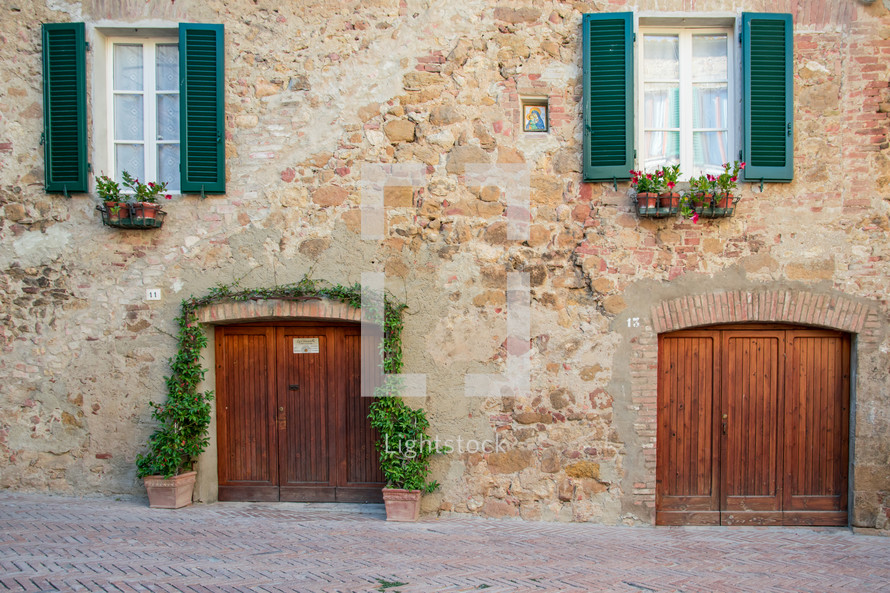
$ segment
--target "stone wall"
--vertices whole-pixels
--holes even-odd
[[[428,397],[422,401],[440,438],[500,439],[507,451],[467,451],[437,458],[433,470],[442,487],[424,500],[424,511],[631,524],[652,522],[654,494],[654,346],[657,333],[676,326],[658,316],[685,297],[709,304],[737,295],[812,295],[826,310],[842,299],[865,312],[856,358],[853,521],[857,526],[890,529],[890,339],[888,335],[890,152],[890,11],[881,0],[868,5],[851,0],[784,1],[536,2],[434,1],[318,2],[158,0],[15,0],[0,7],[0,316],[0,487],[70,493],[143,495],[132,463],[152,429],[147,401],[162,397],[179,300],[223,282],[260,287],[297,281],[306,274],[340,283],[358,282],[362,271],[385,270],[388,290],[408,304],[404,339],[406,371],[427,374]],[[744,11],[793,12],[795,23],[795,182],[788,184],[745,184],[735,217],[717,221],[645,220],[633,214],[628,184],[581,184],[581,14],[617,10],[734,14]],[[40,23],[85,20],[91,42],[101,41],[97,27],[173,26],[182,20],[226,25],[226,140],[228,191],[225,196],[175,196],[161,231],[121,231],[100,226],[94,194],[65,197],[43,192]],[[526,398],[465,398],[465,374],[504,372],[506,351],[506,276],[511,271],[528,272],[531,283],[531,392]],[[532,224],[527,241],[508,240],[503,193],[468,183],[464,167],[474,163],[526,164],[530,170]],[[360,205],[363,164],[422,163],[423,184],[386,190],[387,239],[362,241]],[[519,105],[524,95],[549,98],[552,131],[535,137],[521,132]],[[163,289],[162,301],[144,301],[146,287]],[[91,134],[91,152],[99,155],[102,140]],[[88,61],[91,103],[96,79]]]

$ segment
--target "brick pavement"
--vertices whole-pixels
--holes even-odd
[[[0,492],[0,591],[109,591],[382,592],[388,593],[569,591],[574,592],[657,593],[780,592],[890,592],[890,538],[855,535],[845,529],[773,528],[660,528],[541,523],[464,517],[429,520],[415,524],[387,524],[379,507],[229,503],[201,505],[175,511],[152,510],[142,501],[67,498]]]

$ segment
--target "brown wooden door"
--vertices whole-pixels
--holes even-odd
[[[722,343],[723,373],[720,430],[722,434],[721,477],[721,524],[782,524],[781,478],[782,472],[782,445],[779,441],[782,434],[782,370],[784,355],[784,331],[724,331]]]
[[[659,336],[656,519],[657,524],[777,524],[846,525],[849,421],[850,336],[826,330],[739,326],[734,328],[692,330]]]
[[[849,447],[850,340],[846,336],[792,331],[788,335],[790,369],[786,376],[786,408],[785,415],[786,435],[784,455],[786,469],[784,499],[784,520],[786,524],[815,525],[847,525],[847,510]]]
[[[720,361],[716,355],[719,350],[718,337],[712,332],[686,332],[681,336],[666,337],[660,342],[659,363],[659,390],[656,506],[661,524],[719,524],[719,449],[718,434],[714,429],[719,408],[715,399],[720,390],[715,383],[720,375]]]
[[[361,357],[359,328],[349,325],[325,326],[309,323],[294,323],[278,327],[242,326],[217,328],[217,391],[219,462],[219,500],[270,500],[320,502],[380,502],[383,481],[374,444],[376,436],[367,419],[369,398],[360,398]]]
[[[274,371],[275,367],[274,350],[275,335],[273,328],[250,327],[219,328],[216,333],[216,378],[219,500],[243,500],[278,501],[278,473],[277,469],[278,433],[276,426]]]

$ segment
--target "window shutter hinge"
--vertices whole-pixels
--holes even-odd
[[[637,35],[635,31],[633,34],[633,42],[635,43],[637,39]]]
[[[741,150],[739,150],[739,160],[740,162],[744,162],[743,153],[743,151]]]
[[[87,165],[87,171],[90,173],[92,173],[92,167],[91,163],[88,162]]]
[[[44,145],[45,141],[45,132],[42,132],[40,135],[39,145]]]
[[[85,42],[85,51],[90,52],[91,50],[91,45],[89,41]]]

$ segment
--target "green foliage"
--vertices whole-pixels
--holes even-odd
[[[142,183],[132,177],[127,171],[122,171],[123,186],[132,192],[131,197],[132,201],[137,203],[141,202],[150,203],[156,203],[159,195],[166,192],[167,181],[159,184],[154,182]],[[171,199],[171,194],[165,194],[165,199]]]
[[[206,447],[209,441],[208,432],[211,416],[212,391],[199,392],[198,388],[206,372],[200,363],[201,350],[206,346],[207,339],[198,324],[195,308],[189,305],[189,301],[183,301],[181,314],[177,319],[179,330],[178,340],[179,352],[170,362],[172,373],[166,380],[168,395],[166,403],[162,404],[151,402],[152,417],[160,426],[149,439],[149,450],[147,454],[137,456],[137,475],[141,477],[152,475],[162,475],[168,478],[191,469],[192,462]]]
[[[99,196],[102,201],[111,201],[113,202],[122,201],[121,189],[119,184],[106,175],[101,175],[96,178],[97,191]]]
[[[655,173],[646,173],[642,171],[631,170],[631,186],[638,194],[645,193],[652,193],[659,194],[664,192],[665,186],[664,181],[662,176]]]
[[[426,430],[429,426],[424,410],[410,408],[398,395],[401,387],[398,380],[391,379],[382,386],[377,388],[375,400],[371,403],[369,417],[371,424],[378,432],[377,448],[380,458],[380,465],[388,487],[431,492],[439,485],[435,481],[427,482],[430,469],[430,456],[440,451],[436,444],[427,439]]]
[[[206,371],[200,364],[200,353],[208,341],[198,323],[197,309],[223,301],[241,301],[275,299],[291,300],[325,298],[344,303],[356,308],[362,305],[361,285],[327,285],[304,276],[299,282],[267,288],[242,289],[237,282],[230,285],[218,284],[202,297],[191,297],[182,302],[180,315],[176,320],[179,327],[178,353],[170,362],[172,373],[166,380],[167,400],[164,404],[152,403],[152,418],[160,424],[149,440],[149,449],[146,454],[137,456],[137,476],[160,475],[168,477],[190,470],[194,461],[205,449],[209,441],[208,433],[213,395],[212,391],[198,392]],[[436,487],[435,483],[428,484],[424,481],[429,472],[429,455],[437,450],[422,452],[407,460],[407,444],[424,442],[425,430],[429,425],[423,410],[413,410],[397,397],[398,382],[391,382],[388,387],[379,388],[378,397],[372,404],[372,426],[375,414],[381,421],[380,436],[381,465],[389,482],[405,488],[431,490]],[[406,307],[385,294],[383,312],[383,365],[385,374],[398,374],[402,367],[401,338],[402,323],[401,315]],[[402,454],[393,455],[386,452],[386,443],[402,445]]]

